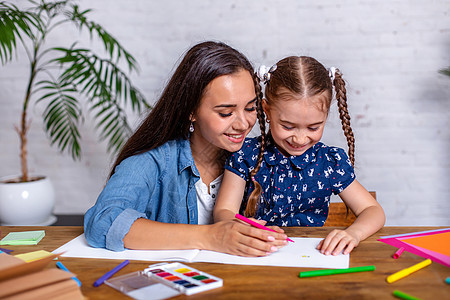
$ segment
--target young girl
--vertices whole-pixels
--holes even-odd
[[[249,227],[234,221],[228,221],[212,224],[212,211],[221,181],[225,154],[239,150],[256,121],[256,103],[261,100],[256,96],[260,90],[250,62],[239,52],[225,44],[216,42],[205,42],[194,46],[187,52],[155,106],[121,151],[113,167],[109,180],[94,206],[85,213],[85,235],[89,245],[117,251],[127,249],[206,249],[246,256],[260,256],[276,251],[286,238],[281,229],[275,233]]]
[[[259,138],[248,138],[241,149],[232,155],[227,162],[221,189],[214,211],[215,222],[234,218],[235,214],[241,209],[246,216],[267,221],[267,225],[288,226],[323,226],[327,217],[331,193],[338,194],[345,203],[357,216],[356,221],[345,230],[333,230],[317,247],[324,254],[347,254],[363,240],[377,231],[384,225],[385,217],[382,208],[370,194],[355,178],[353,166],[354,162],[354,139],[347,109],[345,83],[339,70],[333,68],[329,71],[313,57],[286,57],[269,69],[261,68],[258,73],[261,81],[266,84],[265,95],[262,105],[270,127],[266,135],[264,114],[260,114],[259,121],[262,134]],[[328,114],[334,87],[342,125],[349,149],[348,156],[343,149],[326,146],[320,142]]]

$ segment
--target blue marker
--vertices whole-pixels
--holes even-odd
[[[108,279],[124,267],[129,264],[129,260],[126,260],[124,261],[115,267],[111,270],[107,272],[93,283],[93,287],[97,287],[101,285]]]
[[[4,248],[0,248],[0,252],[1,251],[5,253],[10,254],[10,252],[13,252],[13,250],[6,249]]]
[[[56,266],[60,269],[62,270],[70,273],[70,272],[59,260],[57,263],[56,261]],[[79,287],[80,286],[81,288],[81,282],[78,278],[74,276],[74,277],[71,278],[76,281]]]
[[[445,280],[446,283],[449,284],[450,284],[450,277],[447,277]]]

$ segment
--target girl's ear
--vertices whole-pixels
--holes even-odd
[[[196,118],[195,118],[193,113],[191,113],[189,119],[191,122],[195,122],[196,120]]]
[[[270,113],[269,115],[270,109],[270,107],[266,99],[264,97],[261,102],[262,106],[263,109],[265,114],[266,114],[266,119],[270,119]]]

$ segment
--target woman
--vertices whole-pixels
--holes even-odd
[[[109,180],[94,206],[88,210],[85,216],[85,236],[90,245],[117,251],[127,249],[206,249],[244,256],[263,256],[275,251],[285,243],[286,236],[281,229],[275,226],[276,233],[261,230],[232,220],[212,224],[212,211],[222,175],[224,163],[227,153],[239,150],[256,121],[256,102],[261,101],[260,92],[251,64],[242,54],[225,44],[216,42],[205,42],[194,46],[186,54],[163,92],[161,97],[148,116],[122,149],[112,169]]]

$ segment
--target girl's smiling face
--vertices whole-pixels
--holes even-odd
[[[256,100],[255,87],[253,79],[249,72],[245,69],[233,74],[220,76],[211,81],[206,88],[200,103],[199,107],[191,119],[194,125],[194,131],[191,135],[191,142],[200,148],[211,146],[217,149],[224,149],[230,152],[238,151],[242,146],[244,139],[253,127],[256,121]]]
[[[278,149],[286,156],[297,156],[302,154],[321,139],[328,113],[324,105],[322,105],[324,95],[318,95],[308,98],[283,97],[283,99],[278,99],[269,105],[267,101],[263,101],[263,107],[268,120],[270,120],[270,128],[273,139]]]

